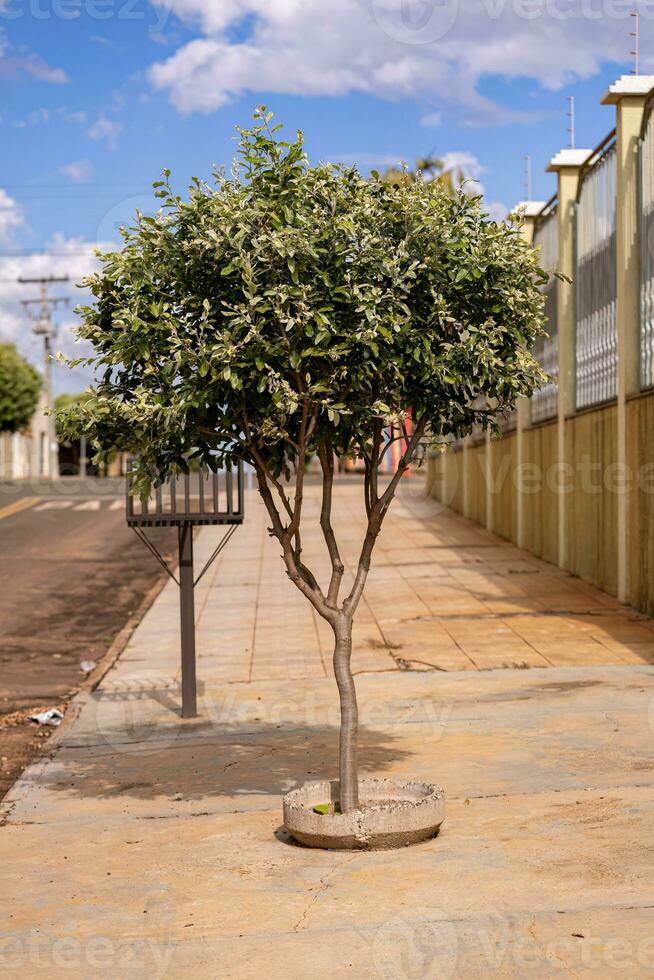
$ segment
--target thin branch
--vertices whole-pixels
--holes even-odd
[[[296,587],[311,603],[320,615],[330,622],[334,621],[336,612],[327,605],[324,595],[310,573],[311,582],[305,576],[306,568],[302,565],[298,566],[294,550],[291,544],[292,535],[287,528],[283,525],[268,484],[265,470],[256,463],[255,468],[260,493],[272,522],[271,532],[278,540],[282,547],[284,559],[289,577]]]
[[[343,609],[349,615],[353,615],[361,598],[369,570],[372,552],[385,516],[399,482],[407,468],[424,430],[425,421],[421,420],[416,426],[407,446],[398,464],[397,470],[383,494],[373,506],[369,517],[368,526],[362,547],[354,583],[350,593],[343,603]]]
[[[251,445],[251,451],[255,461],[255,465],[260,467],[264,473],[267,479],[275,488],[288,515],[291,520],[293,519],[293,510],[289,500],[281,484],[274,476],[266,465],[255,445]]]
[[[306,449],[306,438],[308,414],[308,406],[305,400],[302,409],[302,419],[300,427],[300,433],[298,455],[296,462],[296,473],[294,506],[290,524],[288,530],[291,535],[296,535],[299,531],[303,500],[304,471],[305,467]]]
[[[397,470],[381,498],[380,499],[385,514],[395,492],[397,486],[404,473],[412,460],[413,454],[422,437],[426,424],[426,420],[422,419],[417,423],[409,439],[404,452],[398,464]]]
[[[372,456],[371,461],[371,483],[370,487],[371,503],[373,505],[378,501],[378,476],[379,466],[381,462],[380,448],[383,441],[383,427],[380,419],[376,419],[374,423]]]
[[[371,461],[366,454],[362,453],[365,468],[364,485],[364,498],[367,518],[370,518],[373,503],[372,500],[372,492],[371,488],[372,480],[371,469],[372,471]]]
[[[344,572],[344,567],[331,522],[333,481],[334,473],[333,451],[331,441],[319,446],[319,457],[323,474],[323,489],[320,522],[332,565],[332,571],[327,598],[327,604],[336,609],[341,582]]]

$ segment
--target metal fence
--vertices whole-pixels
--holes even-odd
[[[654,386],[654,111],[654,105],[651,101],[645,112],[640,145],[640,233],[641,255],[640,318],[640,381],[642,389]]]
[[[234,470],[212,472],[205,468],[171,477],[167,482],[152,490],[149,498],[144,501],[131,494],[131,471],[127,479],[126,511],[128,525],[135,527],[168,526],[184,524],[202,525],[243,523],[244,489],[243,467],[240,463]]]
[[[614,133],[610,135],[597,149],[582,173],[576,208],[576,292],[577,301],[576,322],[576,405],[580,409],[614,399],[617,392],[616,293],[616,181],[617,165]]]
[[[552,278],[543,289],[545,302],[546,328],[549,336],[538,338],[533,353],[550,379],[531,399],[531,423],[536,423],[556,417],[558,409],[558,391],[557,386],[559,353],[557,303],[557,280]],[[548,274],[557,271],[559,262],[558,226],[557,203],[555,198],[546,204],[536,226],[534,237],[534,244],[540,247],[539,263]]]

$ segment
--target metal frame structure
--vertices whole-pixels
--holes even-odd
[[[534,348],[534,355],[550,379],[540,390],[533,395],[530,402],[531,424],[536,424],[556,418],[558,410],[558,392],[557,383],[559,368],[559,351],[557,301],[557,293],[558,281],[552,277],[543,289],[548,336],[538,338]],[[556,193],[544,206],[537,218],[534,231],[534,245],[541,245],[539,264],[548,273],[553,273],[558,269],[559,261],[558,222],[558,201]]]
[[[639,365],[640,386],[642,390],[654,387],[654,95],[650,95],[645,104],[639,141],[638,164],[639,173],[638,186],[638,213],[640,248],[640,320]]]
[[[127,523],[179,587],[180,593],[181,668],[182,676],[182,718],[195,717],[197,713],[194,590],[244,519],[244,478],[243,467],[240,462],[236,471],[213,472],[205,468],[184,475],[171,477],[166,483],[156,488],[149,498],[143,501],[133,495],[131,473],[127,477],[126,500],[126,515]],[[193,526],[227,525],[227,530],[198,575],[194,574],[193,539]],[[173,572],[156,546],[146,534],[146,527],[178,527],[178,576]]]
[[[616,305],[617,283],[616,244],[616,193],[617,167],[616,134],[615,128],[599,144],[581,169],[575,209],[576,327],[576,409],[589,408],[614,400],[617,394],[617,338]]]

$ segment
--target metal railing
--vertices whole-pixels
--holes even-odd
[[[126,513],[128,525],[135,527],[169,526],[182,524],[205,525],[242,523],[244,507],[244,488],[243,467],[241,463],[233,470],[213,472],[204,467],[189,474],[173,476],[167,482],[152,490],[150,497],[145,502],[131,494],[131,474],[127,479]]]
[[[557,304],[557,280],[552,278],[543,289],[545,304],[546,327],[548,336],[538,338],[534,348],[534,355],[550,380],[537,392],[531,397],[531,420],[532,424],[548,420],[557,416],[558,408],[558,387],[557,389],[559,351]],[[558,218],[556,196],[545,205],[538,219],[534,234],[534,244],[540,247],[539,262],[542,269],[551,274],[558,270],[559,261]]]
[[[598,147],[582,170],[575,212],[576,234],[576,407],[582,409],[611,400],[617,395],[616,281],[616,186],[617,164],[614,131]]]
[[[640,386],[644,389],[654,386],[654,111],[654,101],[650,98],[645,108],[639,148],[640,193],[639,210],[641,257],[640,288]]]

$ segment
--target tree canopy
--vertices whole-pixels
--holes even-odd
[[[66,411],[71,407],[89,400],[93,396],[87,391],[74,393],[68,392],[59,394],[55,399],[55,409],[57,413],[57,435],[61,438],[63,437],[61,417],[63,417]]]
[[[41,387],[41,379],[38,373],[18,352],[13,343],[0,343],[0,432],[14,432],[22,430],[28,426],[37,406]]]
[[[391,424],[401,425],[408,410],[432,439],[465,436],[475,424],[492,425],[495,413],[512,409],[517,398],[538,388],[544,379],[529,350],[544,321],[540,285],[547,279],[516,225],[489,220],[479,198],[459,192],[453,196],[437,181],[388,182],[375,173],[367,180],[353,167],[308,164],[300,132],[292,143],[281,140],[263,106],[251,128],[240,130],[239,158],[231,174],[217,169],[209,183],[194,178],[186,200],[171,191],[168,170],[154,188],[162,206],[155,216],[138,214],[134,226],[123,230],[123,249],[103,256],[103,269],[86,281],[96,301],[81,309],[80,337],[93,343],[97,379],[92,396],[63,415],[67,434],[85,434],[100,451],[131,450],[139,453],[138,485],[143,489],[194,454],[211,466],[258,457],[276,478],[296,458],[302,424],[310,453],[329,443],[330,451],[354,454],[371,462],[376,431]]]
[[[262,106],[251,129],[240,130],[239,158],[231,176],[218,170],[209,184],[194,178],[187,201],[172,192],[167,171],[155,190],[163,205],[156,216],[138,215],[135,226],[125,230],[123,250],[105,255],[102,270],[87,281],[96,303],[82,308],[81,335],[97,352],[90,362],[99,374],[91,397],[62,415],[67,434],[88,436],[104,455],[116,449],[139,453],[135,485],[144,495],[155,482],[198,459],[213,468],[245,459],[255,467],[257,480],[289,577],[334,630],[334,669],[341,699],[340,802],[344,814],[358,806],[356,693],[350,664],[353,619],[367,579],[373,548],[396,488],[421,440],[464,436],[477,424],[492,426],[496,412],[512,410],[517,398],[539,388],[544,378],[529,349],[542,330],[543,298],[538,286],[548,279],[516,226],[489,220],[478,199],[459,192],[452,196],[439,181],[386,181],[377,174],[365,180],[354,167],[308,164],[300,133],[293,142],[282,141]],[[368,521],[354,578],[344,599],[340,594],[345,570],[331,520],[334,455],[354,455],[364,460],[363,495]],[[331,563],[329,581],[320,583],[301,552],[305,458],[318,455],[323,473],[320,524]],[[391,442],[403,438],[403,452],[390,479],[380,480],[379,467]]]

